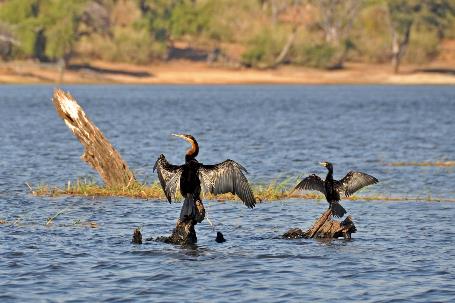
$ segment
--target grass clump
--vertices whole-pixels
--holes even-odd
[[[273,30],[269,28],[266,28],[259,33],[249,41],[246,51],[242,55],[241,61],[245,66],[250,67],[265,68],[273,66],[276,59],[280,53],[283,46],[285,42],[286,36],[279,32]]]
[[[155,182],[149,185],[141,184],[136,182],[127,187],[108,187],[100,185],[89,179],[79,179],[75,182],[68,181],[67,185],[62,187],[45,185],[39,185],[31,190],[32,194],[36,196],[45,196],[56,197],[65,195],[78,196],[99,196],[104,197],[112,196],[127,197],[145,199],[155,198],[160,199],[165,199],[165,196],[158,181]]]
[[[154,199],[165,200],[166,198],[159,182],[155,180],[152,184],[139,183],[137,182],[125,187],[108,187],[98,184],[93,179],[79,179],[74,182],[69,181],[66,185],[60,187],[58,186],[40,185],[33,187],[27,184],[32,194],[36,196],[43,196],[56,197],[68,195],[71,196],[81,196],[90,197],[94,196],[103,197],[108,197],[112,196],[145,199]],[[280,182],[275,181],[265,184],[252,185],[253,192],[258,201],[269,201],[286,199],[292,197],[323,198],[322,195],[312,194],[305,194],[305,195],[290,193],[289,188],[293,188],[293,184],[291,177]],[[229,193],[219,195],[205,194],[203,199],[212,200],[224,201],[231,200],[240,200],[234,195]],[[177,197],[177,201],[181,201],[183,197]]]
[[[386,165],[390,166],[394,166],[398,167],[403,166],[425,166],[444,167],[450,167],[455,166],[455,161],[437,161],[435,162],[397,162],[387,163]]]
[[[148,184],[134,183],[127,187],[108,187],[101,185],[90,179],[80,179],[75,182],[69,182],[61,187],[45,185],[40,185],[33,187],[27,184],[31,193],[35,196],[46,196],[50,197],[69,196],[98,197],[123,197],[141,199],[153,199],[167,201],[164,193],[158,181]],[[292,178],[288,178],[280,182],[274,181],[264,184],[252,184],[252,190],[258,202],[275,201],[288,199],[325,200],[325,198],[321,193],[313,192],[294,192],[293,190],[295,183]],[[354,195],[342,200],[359,201],[416,201],[439,202],[455,202],[455,199],[435,197],[430,195],[424,196],[390,196],[384,195],[370,194],[368,195]],[[228,193],[220,195],[204,194],[203,200],[230,201],[240,201],[237,196]],[[177,197],[176,201],[182,201],[182,197]]]

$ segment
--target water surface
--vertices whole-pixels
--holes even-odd
[[[34,197],[29,194],[25,182],[35,185],[41,183],[60,185],[80,177],[98,177],[78,158],[84,150],[56,114],[51,102],[52,87],[45,85],[0,86],[0,218],[9,223],[0,225],[0,298],[1,302],[16,301],[151,301],[174,302],[178,300],[213,302],[241,301],[256,302],[349,301],[382,302],[403,300],[409,302],[451,301],[455,300],[454,203],[359,201],[342,203],[357,223],[358,231],[351,241],[282,240],[277,237],[291,227],[307,227],[327,206],[325,202],[295,199],[260,204],[252,212],[239,203],[206,201],[208,216],[229,241],[222,244],[214,243],[215,233],[206,222],[198,226],[199,244],[192,249],[152,242],[140,246],[130,245],[132,229],[140,225],[145,237],[169,234],[181,205],[121,198]],[[230,158],[242,163],[250,172],[249,179],[256,183],[293,178],[310,173],[326,174],[317,162],[326,160],[335,163],[335,178],[341,178],[349,169],[361,170],[379,178],[381,183],[366,189],[362,195],[455,198],[454,167],[391,167],[385,163],[454,160],[455,106],[455,89],[450,86],[108,86],[66,86],[106,136],[119,151],[141,180],[152,182],[155,178],[151,171],[155,160],[163,152],[171,162],[181,163],[187,144],[170,136],[170,132],[192,133],[200,143],[199,161],[211,163]],[[63,211],[50,226],[45,226],[47,218]],[[97,223],[97,228],[87,227],[84,222]]]

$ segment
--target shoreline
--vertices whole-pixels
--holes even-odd
[[[128,84],[211,85],[249,85],[255,84],[280,85],[284,84],[293,85],[350,85],[354,84],[367,85],[455,85],[455,68],[447,67],[442,68],[443,63],[423,67],[415,66],[403,66],[401,74],[393,74],[389,65],[383,65],[356,63],[346,63],[345,69],[329,71],[295,66],[284,66],[274,69],[252,69],[246,68],[209,66],[205,62],[177,61],[140,66],[128,64],[93,61],[89,63],[73,63],[63,74],[63,81],[59,82],[61,74],[55,65],[41,64],[31,61],[23,61],[0,63],[0,84]]]

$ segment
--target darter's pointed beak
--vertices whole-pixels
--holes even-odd
[[[175,136],[184,140],[191,143],[190,139],[185,136],[186,135],[180,134],[172,134],[170,135]]]
[[[179,134],[170,134],[173,136],[180,137],[178,138],[186,139],[183,135]]]

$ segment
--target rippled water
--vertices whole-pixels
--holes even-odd
[[[291,227],[307,227],[327,206],[325,202],[293,199],[260,204],[252,212],[239,203],[205,201],[208,215],[228,241],[220,245],[214,241],[216,234],[206,222],[197,226],[199,243],[192,249],[153,242],[138,246],[130,244],[133,228],[140,226],[145,237],[169,234],[179,212],[180,204],[118,198],[34,197],[29,194],[25,182],[35,185],[41,183],[62,185],[69,180],[94,174],[79,158],[83,149],[56,114],[50,101],[52,86],[35,86],[0,86],[0,219],[8,222],[0,225],[0,301],[164,301],[201,301],[205,302],[252,301],[344,301],[385,302],[389,301],[448,302],[455,300],[455,229],[453,222],[455,203],[360,201],[342,203],[356,222],[358,230],[351,241],[282,240],[277,237]],[[363,191],[364,195],[455,198],[454,167],[395,167],[384,165],[389,162],[455,160],[455,88],[448,86],[401,87],[397,86],[100,86],[66,86],[143,181],[152,182],[155,178],[151,171],[155,158],[162,152],[174,163],[182,162],[186,144],[168,134],[176,132],[189,132],[197,138],[201,145],[200,162],[213,163],[232,157],[250,170],[249,179],[256,183],[313,173],[325,174],[316,163],[327,159],[335,164],[335,177],[340,178],[350,169],[362,170],[379,178],[382,182]],[[47,218],[60,213],[52,225],[45,226]],[[91,228],[83,223],[97,222],[97,228]]]

